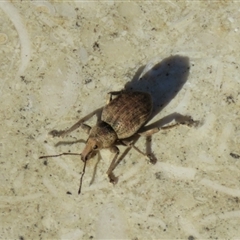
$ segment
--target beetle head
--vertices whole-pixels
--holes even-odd
[[[104,122],[101,122],[92,128],[88,139],[86,143],[85,147],[81,155],[81,158],[84,162],[88,160],[95,155],[97,151],[101,150],[101,149],[110,147],[114,144],[117,139],[117,135],[110,125]]]
[[[84,150],[82,151],[81,158],[83,162],[84,160],[84,162],[88,160],[96,154],[96,152],[102,148],[102,142],[95,138],[89,137],[85,146]]]

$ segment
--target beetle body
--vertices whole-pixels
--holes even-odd
[[[180,124],[198,125],[198,121],[194,121],[190,116],[176,115],[174,118],[181,117],[178,122],[172,125],[161,128],[157,127],[140,132],[139,129],[147,123],[152,113],[152,100],[150,94],[142,92],[128,91],[119,91],[117,92],[109,92],[110,96],[108,104],[102,108],[101,120],[93,128],[83,123],[91,118],[94,114],[98,113],[98,109],[84,117],[67,130],[61,131],[54,130],[49,133],[53,136],[63,137],[79,127],[81,127],[86,130],[89,134],[85,147],[81,154],[73,153],[64,153],[56,155],[41,156],[40,158],[55,157],[65,155],[81,155],[81,158],[84,163],[83,169],[80,180],[80,184],[78,193],[80,194],[81,190],[83,176],[85,171],[87,160],[94,156],[96,152],[103,148],[107,148],[111,150],[111,152],[115,153],[107,172],[110,182],[116,183],[118,179],[114,176],[113,171],[122,159],[120,156],[118,159],[119,150],[116,145],[120,142],[126,144],[124,140],[137,134],[148,137],[162,129],[169,129]],[[132,147],[145,156],[148,157],[151,163],[157,163],[154,154],[148,153],[144,153],[135,146],[133,145],[136,141],[127,145],[129,149]],[[116,97],[112,100],[112,95],[116,95]]]
[[[114,99],[112,101],[110,96],[110,101],[103,109],[101,117],[101,121],[95,126],[91,129],[90,134],[85,147],[82,153],[81,157],[83,161],[87,161],[95,152],[103,148],[109,148],[113,146],[117,140],[120,140],[128,138],[132,136],[145,124],[152,112],[152,100],[150,94],[142,92],[118,92],[118,96]]]

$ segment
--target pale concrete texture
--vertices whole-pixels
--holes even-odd
[[[240,46],[240,2],[183,1],[139,2],[55,2],[51,1],[11,2],[0,2],[0,99],[1,103],[0,174],[0,239],[177,239],[236,239],[240,237],[240,139],[239,115],[240,95],[239,58]],[[53,129],[62,130],[68,128],[82,117],[105,104],[108,92],[121,90],[125,87],[151,92],[155,106],[151,123],[161,124],[168,122],[177,113],[191,116],[200,122],[196,127],[181,126],[156,133],[152,139],[152,149],[159,162],[152,166],[141,154],[132,149],[114,171],[120,182],[114,186],[109,183],[106,173],[113,155],[107,150],[101,151],[101,160],[97,156],[88,162],[81,195],[77,194],[83,163],[78,156],[66,156],[39,160],[39,156],[71,151],[80,154],[84,145],[87,135],[80,128],[63,139],[53,138],[47,133]],[[141,137],[136,145],[145,152],[147,142]],[[87,123],[94,125],[97,118],[93,118]],[[124,153],[124,147],[119,148]]]

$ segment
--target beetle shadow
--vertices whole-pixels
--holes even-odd
[[[160,62],[154,65],[150,63],[146,65],[139,68],[131,81],[125,84],[125,90],[130,91],[138,91],[147,92],[151,95],[153,104],[152,114],[151,115],[148,122],[158,114],[161,110],[167,106],[172,99],[176,96],[188,79],[190,67],[189,58],[184,56],[176,55],[164,59]],[[171,118],[175,118],[174,114],[169,116],[169,118],[165,118],[165,122],[169,122]]]

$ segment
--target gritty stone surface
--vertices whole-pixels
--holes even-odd
[[[238,2],[173,1],[149,2],[56,2],[52,1],[10,2],[0,2],[0,99],[1,103],[0,126],[0,179],[0,239],[194,239],[235,239],[240,237],[240,159],[239,138],[240,134],[239,119],[240,94],[239,61],[239,29],[240,23]],[[151,166],[141,154],[132,149],[116,169],[114,174],[119,177],[118,184],[112,186],[105,175],[113,155],[107,150],[101,151],[101,158],[97,156],[88,162],[81,195],[77,195],[79,180],[83,165],[79,156],[67,156],[39,160],[39,156],[71,151],[80,154],[85,144],[78,139],[86,140],[87,136],[80,128],[63,139],[51,138],[47,133],[54,129],[63,130],[72,125],[82,117],[105,104],[108,92],[121,90],[125,87],[151,92],[153,97],[154,113],[150,123],[164,124],[176,113],[191,116],[201,123],[195,127],[182,126],[156,133],[152,140],[152,150],[159,161]],[[144,138],[140,138],[136,145],[145,152],[146,143]],[[97,119],[93,118],[88,123],[93,126]]]

